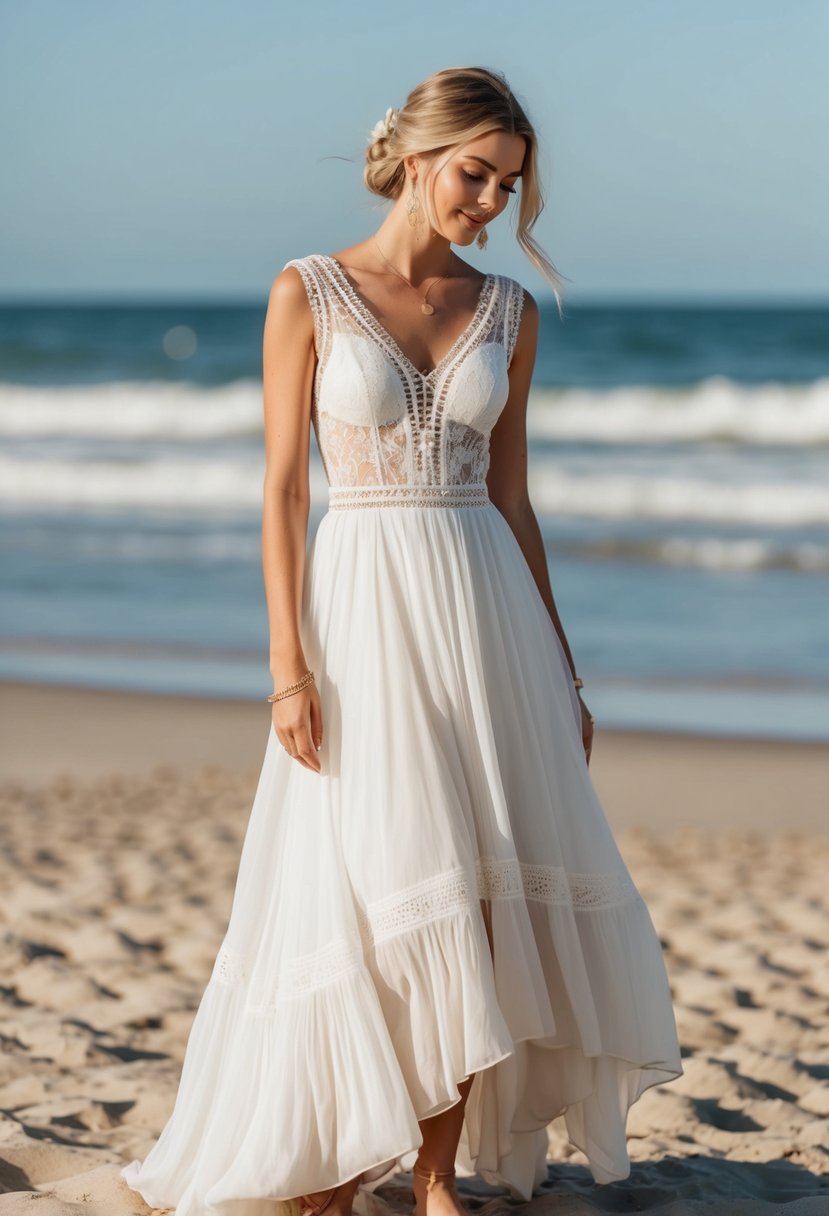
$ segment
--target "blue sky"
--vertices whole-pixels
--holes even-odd
[[[540,132],[547,205],[533,233],[565,276],[567,299],[829,299],[829,164],[825,143],[829,120],[829,5],[823,0],[632,0],[454,1],[419,0],[414,5],[256,0],[31,0],[0,5],[0,155],[4,177],[0,231],[0,293],[5,299],[176,296],[261,298],[286,260],[313,251],[330,252],[364,238],[379,225],[388,206],[361,185],[362,152],[371,126],[421,79],[442,67],[476,64],[503,70]],[[541,299],[550,290],[515,243],[509,209],[491,231],[487,252],[471,247],[462,256],[518,278]]]

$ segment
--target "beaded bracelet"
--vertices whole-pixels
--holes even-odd
[[[273,693],[266,697],[266,701],[272,703],[285,697],[289,696],[305,687],[314,680],[314,673],[310,669],[298,682],[278,692]]]

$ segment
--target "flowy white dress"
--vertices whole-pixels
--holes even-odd
[[[301,640],[319,692],[324,722],[319,775],[290,758],[271,727],[241,854],[228,927],[191,1028],[174,1108],[151,1152],[121,1169],[123,1179],[153,1206],[174,1208],[177,1216],[280,1216],[282,1201],[362,1175],[368,1183],[411,1163],[422,1138],[417,1122],[459,1101],[458,1083],[474,1073],[456,1165],[526,1200],[547,1176],[547,1125],[559,1114],[598,1184],[627,1178],[626,1115],[645,1089],[677,1078],[683,1071],[663,952],[646,905],[625,866],[589,774],[581,737],[580,708],[560,640],[517,540],[486,490],[490,433],[508,398],[508,372],[525,297],[520,283],[501,274],[486,274],[473,317],[441,362],[427,374],[412,365],[331,255],[312,254],[287,262],[300,272],[313,312],[317,355],[311,417],[329,488],[328,508],[307,548],[302,593]]]

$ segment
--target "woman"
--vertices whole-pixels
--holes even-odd
[[[486,243],[486,231],[518,192],[518,242],[556,288],[557,275],[528,232],[541,209],[535,132],[502,75],[463,67],[433,74],[375,127],[366,153],[365,183],[394,205],[373,236],[335,254],[311,254],[288,263],[272,284],[264,337],[266,472],[262,554],[271,632],[272,726],[243,849],[228,929],[191,1030],[175,1108],[151,1154],[122,1171],[130,1187],[178,1214],[348,1213],[360,1182],[374,1183],[398,1166],[411,1167],[418,1216],[461,1213],[454,1185],[455,1164],[526,1199],[546,1176],[547,1124],[561,1112],[597,1183],[627,1177],[625,1114],[643,1090],[683,1072],[661,948],[645,904],[624,865],[588,773],[594,727],[550,588],[543,545],[527,493],[526,408],[538,334],[538,304],[518,282],[493,272],[482,275],[450,248]],[[329,508],[307,550],[309,425],[313,424],[329,486]]]

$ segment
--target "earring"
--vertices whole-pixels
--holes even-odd
[[[481,229],[476,239],[476,243],[481,250],[485,249],[488,242],[488,235],[485,229]]]
[[[417,194],[414,180],[412,180],[412,186],[410,195],[406,207],[409,223],[413,227],[417,227],[422,220],[419,214],[420,204]]]

